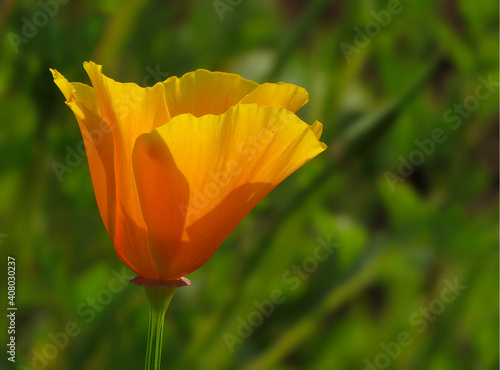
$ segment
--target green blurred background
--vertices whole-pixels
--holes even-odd
[[[119,283],[118,275],[130,276],[117,257],[98,213],[86,159],[58,179],[53,163],[67,164],[66,157],[82,140],[74,117],[53,81],[48,68],[56,68],[71,81],[89,82],[81,63],[89,59],[103,65],[105,73],[116,80],[150,85],[168,75],[180,75],[198,68],[234,72],[260,83],[283,81],[306,87],[311,100],[298,114],[307,122],[322,121],[328,150],[287,179],[247,216],[206,265],[189,276],[193,286],[178,289],[167,313],[163,361],[165,369],[484,369],[499,368],[498,315],[498,4],[494,1],[323,1],[222,0],[218,1],[26,1],[3,0],[0,6],[1,51],[0,56],[0,237],[3,267],[9,255],[17,258],[17,356],[15,365],[1,358],[7,369],[143,369],[148,321],[147,303],[143,290],[133,284]],[[276,294],[283,296],[267,318],[257,310]],[[327,260],[313,259],[320,243],[336,246]],[[6,272],[0,284],[6,292]]]

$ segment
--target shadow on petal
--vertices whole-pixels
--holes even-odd
[[[116,232],[114,242],[115,250],[122,261],[130,268],[139,275],[146,278],[157,279],[159,275],[150,250],[148,242],[148,231],[144,228],[138,225],[128,214],[124,212],[122,207],[122,212],[117,213],[117,217]]]
[[[181,277],[196,270],[208,261],[222,243],[243,219],[274,187],[271,183],[254,183],[240,186],[233,190],[219,203],[211,210],[199,219],[188,226],[181,245],[172,262],[173,266],[178,267],[184,266],[184,270],[177,270]]]
[[[143,216],[147,226],[149,239],[149,245],[160,279],[168,279],[177,278],[182,276],[172,276],[172,271],[178,268],[173,265],[174,257],[179,251],[186,219],[179,206],[183,204],[189,204],[190,188],[187,180],[177,167],[168,147],[156,130],[138,138],[135,145],[133,157],[134,161],[134,172]]]

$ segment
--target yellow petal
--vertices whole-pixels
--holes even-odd
[[[317,138],[319,140],[322,134],[323,130],[323,126],[319,121],[315,121],[311,127],[311,129]]]
[[[116,205],[115,192],[113,139],[110,128],[107,123],[100,118],[97,114],[97,102],[93,89],[86,85],[78,83],[69,83],[58,71],[52,70],[55,82],[62,92],[66,99],[66,104],[71,108],[75,115],[80,128],[85,146],[97,203],[104,223],[109,235],[113,238],[115,226],[115,211]]]
[[[295,113],[297,111],[308,102],[308,92],[303,88],[292,84],[282,83],[273,84],[271,83],[264,83],[258,87],[242,99],[240,103],[245,104],[255,103],[262,106],[273,105],[279,105],[288,110]]]
[[[165,102],[163,86],[158,84],[150,88],[142,88],[132,83],[118,83],[102,74],[102,67],[93,63],[85,63],[84,66],[92,82],[97,100],[100,115],[109,125],[112,131],[114,140],[114,169],[116,188],[116,227],[114,239],[115,247],[119,253],[125,257],[143,277],[152,278],[157,278],[157,270],[150,252],[147,238],[146,225],[143,218],[134,178],[132,163],[132,152],[134,143],[138,136],[168,122],[170,118]]]
[[[215,72],[200,69],[193,72],[187,73],[180,78],[174,76],[169,78],[163,82],[165,89],[165,97],[169,111],[172,117],[185,113],[189,113],[197,117],[208,114],[222,114],[230,107],[236,104],[244,97],[259,86],[256,83],[245,79],[235,74]]]
[[[158,224],[150,228],[150,217],[146,216],[153,253],[157,265],[166,265],[161,269],[160,278],[165,279],[177,278],[193,271],[205,263],[229,234],[253,207],[277,185],[298,168],[324,150],[326,146],[318,140],[312,129],[291,112],[279,106],[262,107],[256,104],[240,104],[231,108],[224,115],[195,117],[187,114],[174,117],[168,124],[160,127],[155,132],[139,136],[134,153],[134,165],[140,198],[144,213],[152,212],[152,220]],[[159,230],[159,225],[170,223],[173,217],[177,228],[185,219],[184,232],[179,242],[168,237],[168,232]],[[153,210],[155,199],[159,200],[158,207],[163,210]],[[157,181],[157,185],[150,185],[153,178]],[[189,197],[185,194],[188,185]]]
[[[65,77],[56,70],[50,69],[53,75],[54,81],[61,91],[65,97],[67,101],[75,101],[79,103],[83,103],[88,109],[97,114],[98,110],[97,102],[94,90],[93,88],[85,84],[79,83],[69,83]]]

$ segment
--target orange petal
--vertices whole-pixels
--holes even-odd
[[[313,130],[290,111],[278,106],[265,106],[240,104],[229,109],[225,114],[218,116],[210,115],[197,118],[190,114],[176,116],[167,124],[158,128],[155,132],[141,136],[134,152],[134,163],[139,192],[144,213],[152,212],[151,220],[158,224],[150,228],[150,218],[146,216],[154,258],[157,265],[165,265],[159,278],[167,280],[178,278],[195,270],[206,262],[222,242],[253,207],[285,178],[309,160],[324,150],[326,146],[318,140]],[[180,215],[185,219],[184,232],[179,242],[168,237],[168,232],[159,230],[159,225],[173,224],[177,233],[181,222]],[[186,195],[184,179],[180,188],[175,186],[183,177],[188,183],[190,196]],[[161,211],[152,209],[153,200],[158,198]],[[150,185],[153,178],[161,185]],[[154,171],[150,178],[146,177],[149,171]]]
[[[78,83],[69,83],[58,71],[52,70],[55,82],[63,93],[66,99],[66,103],[73,111],[77,119],[85,145],[88,161],[97,202],[100,212],[102,218],[109,235],[113,239],[115,224],[115,191],[113,138],[108,124],[98,116],[97,103],[94,91],[91,87]]]
[[[167,146],[157,131],[147,134],[141,135],[137,140],[134,148],[133,157],[135,176],[143,213],[147,226],[151,251],[157,267],[160,278],[164,280],[170,280],[184,276],[170,276],[177,268],[173,264],[175,255],[182,236],[185,220],[177,205],[189,202],[189,186],[187,180],[177,168],[170,152]]]
[[[148,244],[146,226],[143,218],[133,172],[132,159],[133,146],[138,136],[168,122],[170,117],[165,104],[163,85],[158,84],[150,88],[142,88],[132,83],[118,83],[102,74],[102,67],[91,62],[83,64],[92,82],[94,88],[100,115],[109,125],[113,133],[114,143],[114,166],[116,189],[116,227],[114,241],[115,248],[119,254],[125,257],[143,277],[152,278],[157,278],[157,271]]]
[[[180,78],[174,76],[169,78],[163,82],[165,89],[165,96],[168,108],[172,117],[185,113],[189,113],[197,117],[208,114],[222,114],[230,107],[236,104],[244,97],[255,89],[259,85],[254,82],[245,79],[235,74],[215,72],[200,69],[193,72],[187,73]]]

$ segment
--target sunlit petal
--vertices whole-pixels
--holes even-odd
[[[251,209],[278,184],[298,168],[324,150],[326,146],[319,141],[311,128],[288,110],[278,106],[261,107],[256,104],[234,106],[221,116],[208,115],[197,118],[188,114],[175,117],[167,124],[139,138],[134,157],[137,178],[145,175],[145,168],[152,169],[151,179],[138,182],[141,199],[147,198],[148,207],[142,210],[146,213],[151,212],[153,201],[157,199],[162,210],[156,212],[155,217],[161,217],[165,221],[174,218],[176,226],[182,223],[180,216],[185,219],[184,232],[180,241],[171,240],[166,231],[150,238],[154,258],[161,258],[169,267],[160,278],[165,279],[184,275],[195,270],[207,261],[222,242]],[[152,177],[162,186],[150,186]],[[185,193],[185,185],[189,183],[189,201]],[[147,219],[148,230],[151,224]]]
[[[141,271],[145,277],[157,278],[157,270],[150,252],[148,244],[146,226],[141,209],[132,168],[132,152],[134,143],[138,136],[168,122],[170,118],[165,102],[163,86],[158,84],[150,88],[142,88],[135,84],[129,83],[119,83],[103,75],[101,66],[91,63],[85,63],[84,66],[93,84],[101,117],[110,125],[114,140],[114,166],[116,189],[116,213],[115,248],[133,264],[136,270]]]
[[[308,94],[306,90],[301,87],[295,85],[284,83],[279,83],[275,84],[269,83],[265,83],[260,85],[254,90],[240,101],[240,104],[246,104],[255,103],[262,106],[273,105],[279,105],[288,110],[294,113],[307,103],[308,99]]]
[[[55,82],[63,93],[66,99],[66,103],[73,111],[77,119],[85,145],[88,161],[97,202],[104,224],[110,236],[114,236],[116,203],[115,190],[114,163],[114,146],[113,139],[109,125],[97,115],[97,101],[93,89],[86,85],[78,83],[69,83],[61,74],[54,70],[51,70],[53,74]]]
[[[165,89],[165,97],[169,111],[172,117],[185,113],[189,113],[197,117],[208,114],[222,114],[230,107],[235,105],[244,97],[258,87],[257,83],[244,79],[236,74],[217,72],[212,72],[200,69],[193,72],[187,73],[180,78],[174,76],[169,78],[163,82]]]

